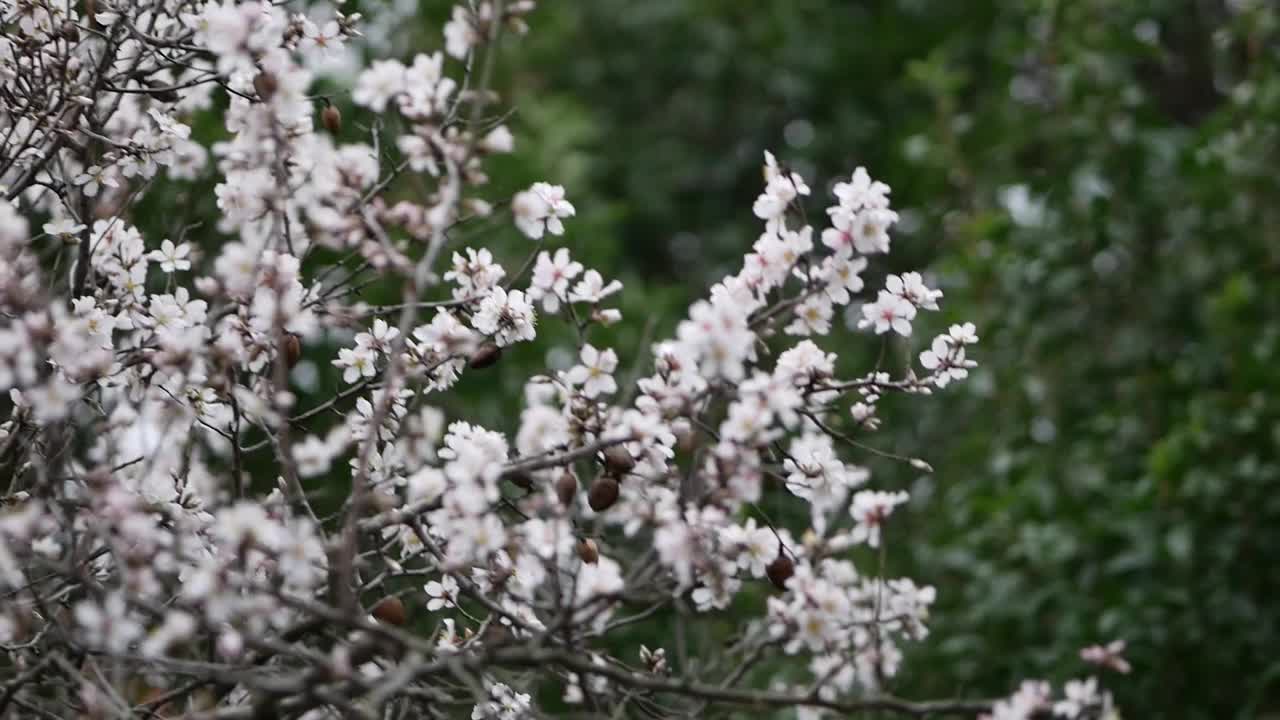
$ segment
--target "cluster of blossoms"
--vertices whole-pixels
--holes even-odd
[[[861,304],[861,326],[908,344],[918,310],[936,311],[942,294],[917,273],[889,274],[875,299],[861,297],[870,258],[890,251],[890,189],[860,169],[838,185],[822,232],[802,222],[809,185],[766,152],[765,189],[753,206],[764,227],[736,274],[723,278],[652,348],[607,348],[599,329],[621,322],[621,282],[541,244],[566,235],[576,212],[563,187],[539,182],[509,198],[485,197],[485,159],[514,149],[512,131],[485,113],[493,94],[471,70],[504,34],[527,32],[533,2],[470,2],[456,7],[445,29],[445,52],[374,61],[357,73],[349,96],[363,122],[345,124],[338,104],[315,93],[327,61],[359,47],[360,16],[263,0],[0,0],[0,246],[0,385],[9,415],[0,426],[0,465],[9,481],[0,505],[0,645],[19,674],[0,694],[0,717],[21,716],[373,717],[467,704],[474,719],[536,717],[535,690],[555,683],[565,701],[606,717],[636,705],[649,715],[698,714],[710,704],[795,706],[805,717],[878,708],[919,716],[929,708],[1008,720],[1047,712],[1074,719],[1111,711],[1095,680],[1068,684],[1060,701],[1034,683],[1006,701],[899,701],[885,695],[903,661],[902,644],[924,640],[935,590],[906,578],[879,577],[857,563],[893,541],[890,519],[907,492],[872,489],[853,434],[881,427],[877,401],[887,393],[927,394],[967,377],[975,327],[955,324],[919,354],[920,367],[841,378],[839,358],[814,341],[832,332],[836,308]],[[639,667],[617,655],[616,629],[688,607],[698,619],[729,611],[746,591],[770,592],[766,610],[742,624],[737,668],[670,658],[663,648],[638,648]],[[533,376],[510,398],[509,425],[491,430],[463,416],[447,391],[490,368],[553,322],[577,337],[568,366]],[[768,653],[802,658],[812,677],[762,693],[744,686],[747,668]],[[211,179],[216,219],[181,204],[160,234],[139,203],[181,193]],[[509,210],[519,247],[462,243],[466,224],[495,217]],[[402,303],[368,305],[358,291],[375,280],[403,289]],[[773,523],[758,505],[766,496],[799,509],[795,528]],[[339,389],[319,401],[307,388],[325,370]],[[1120,669],[1119,649],[1091,649],[1086,659]],[[221,119],[217,141],[197,137],[200,117]],[[407,181],[424,190],[393,202],[391,191]]]

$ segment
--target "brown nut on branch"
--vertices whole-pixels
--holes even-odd
[[[766,574],[770,581],[780,590],[785,590],[787,581],[794,575],[795,569],[793,560],[781,549],[778,555],[766,568]]]
[[[342,128],[342,117],[341,113],[337,107],[330,104],[325,107],[321,113],[321,120],[324,127],[332,134],[339,134]]]
[[[614,474],[621,475],[631,471],[635,467],[636,463],[630,452],[624,447],[620,445],[615,445],[608,448],[603,451],[605,467]]]
[[[619,485],[617,479],[608,475],[602,475],[593,482],[589,490],[588,499],[590,507],[597,512],[603,512],[615,504],[619,496]]]
[[[279,86],[279,82],[275,75],[265,70],[258,73],[253,80],[253,86],[260,100],[267,102],[273,98]]]
[[[404,626],[407,621],[407,611],[402,601],[397,596],[388,596],[380,601],[372,610],[372,615],[381,622],[396,626]]]
[[[302,350],[300,339],[298,335],[291,333],[287,333],[284,339],[284,345],[286,365],[291,369],[295,367],[301,358]]]
[[[583,562],[587,564],[596,564],[599,558],[599,552],[598,547],[594,540],[587,538],[579,541],[577,548],[578,555]]]
[[[571,471],[566,470],[558,477],[555,488],[558,498],[562,505],[568,507],[572,505],[577,494],[579,486],[578,481]]]

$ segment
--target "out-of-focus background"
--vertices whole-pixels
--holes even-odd
[[[1280,710],[1280,75],[1280,11],[1270,0],[545,0],[531,17],[532,33],[504,45],[497,82],[510,102],[518,152],[492,166],[491,198],[499,203],[537,179],[563,184],[578,211],[563,242],[582,262],[624,282],[623,308],[632,321],[610,338],[625,360],[639,354],[644,317],[654,317],[656,338],[669,334],[689,302],[738,264],[760,231],[749,207],[761,186],[761,153],[769,148],[813,183],[819,212],[830,184],[861,164],[890,186],[901,217],[890,258],[867,275],[870,288],[887,272],[923,268],[946,293],[943,315],[920,327],[922,337],[963,319],[978,324],[980,369],[971,380],[930,399],[908,399],[884,407],[884,428],[868,442],[930,460],[931,475],[868,456],[876,486],[912,490],[913,500],[888,533],[888,569],[936,585],[939,599],[929,640],[914,648],[890,690],[906,696],[1002,696],[1026,676],[1060,680],[1080,673],[1079,647],[1116,638],[1127,640],[1133,673],[1106,678],[1127,718],[1250,718]],[[565,362],[535,345],[518,349],[483,382],[464,384],[444,409],[513,430],[508,400],[533,369]],[[399,30],[388,37],[394,54],[437,48],[451,2],[367,2],[347,4]],[[851,374],[879,344],[850,329],[823,341]],[[503,262],[518,262],[529,243],[500,221],[471,230],[473,241],[507,249]],[[316,387],[334,387],[334,346],[309,350]],[[348,106],[352,139],[364,118]],[[760,611],[749,599],[726,615]],[[755,682],[790,670],[774,663]]]
[[[889,566],[939,588],[933,635],[910,656],[895,691],[908,695],[1001,694],[1023,677],[1061,678],[1078,671],[1077,648],[1116,637],[1127,640],[1133,674],[1107,679],[1131,718],[1247,718],[1280,709],[1280,72],[1280,10],[1274,2],[1242,0],[786,0],[595,0],[542,4],[532,33],[504,61],[515,93],[522,168],[566,185],[581,214],[570,231],[570,247],[603,267],[630,267],[627,292],[683,303],[732,268],[759,231],[748,207],[759,190],[761,153],[767,147],[804,172],[818,193],[857,164],[891,185],[901,214],[889,271],[926,266],[946,293],[943,321],[973,320],[979,326],[981,371],[969,382],[929,400],[895,404],[877,443],[928,458],[937,471],[926,478],[901,465],[869,459],[876,483],[913,490],[910,521],[891,527]],[[865,335],[835,333],[828,346],[853,363]]]

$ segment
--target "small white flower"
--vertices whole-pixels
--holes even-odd
[[[494,289],[481,302],[478,310],[472,320],[473,327],[479,332],[493,337],[498,346],[506,346],[516,342],[533,340],[536,335],[535,329],[536,317],[535,311],[523,292],[518,290],[507,291],[499,287]]]
[[[854,172],[849,182],[838,183],[834,186],[833,191],[842,207],[855,211],[866,209],[884,209],[889,207],[890,186],[878,181],[873,181],[864,167],[857,167]]]
[[[601,394],[612,394],[618,389],[612,374],[617,369],[618,359],[615,352],[611,349],[600,351],[588,343],[582,349],[580,355],[582,363],[572,368],[568,373],[566,379],[574,385],[581,386],[585,397],[594,398]]]
[[[432,580],[424,585],[424,590],[431,599],[427,603],[427,610],[433,612],[443,609],[453,608],[456,604],[459,588],[457,581],[452,575],[444,574],[440,581]]]
[[[562,235],[564,231],[562,218],[572,217],[576,211],[573,205],[566,200],[564,187],[540,182],[534,184],[530,189],[519,193],[513,198],[512,205],[516,225],[523,233],[532,239],[541,239],[546,231],[554,235]]]
[[[382,113],[391,99],[405,90],[406,78],[406,67],[397,60],[381,60],[375,62],[361,74],[352,93],[352,100],[355,104],[366,107],[377,113]]]
[[[191,265],[189,258],[191,249],[188,243],[182,243],[176,246],[168,239],[164,239],[160,249],[151,251],[147,256],[151,260],[160,263],[161,270],[166,273],[172,273],[179,270],[185,271],[190,269]]]
[[[914,272],[908,272],[901,275],[889,275],[886,279],[886,291],[901,297],[921,309],[934,311],[938,310],[937,300],[943,296],[942,291],[928,288],[924,283],[920,273]]]
[[[883,334],[891,329],[902,336],[910,336],[912,331],[911,320],[916,316],[916,306],[902,297],[883,289],[874,303],[867,303],[862,306],[863,319],[858,324],[858,328],[873,327],[876,334]]]
[[[533,273],[531,284],[528,292],[530,300],[536,302],[541,300],[544,310],[549,313],[558,313],[561,302],[567,299],[568,286],[570,281],[583,271],[583,265],[575,261],[571,261],[568,249],[559,248],[553,258],[548,252],[544,251],[539,254]]]
[[[579,302],[598,303],[605,298],[622,290],[623,284],[615,279],[606,285],[601,274],[593,269],[587,271],[580,282],[575,285],[569,296],[571,302]]]
[[[102,187],[109,187],[114,188],[118,187],[118,183],[109,171],[98,165],[93,165],[74,179],[74,184],[81,187],[85,195],[94,198]]]
[[[85,225],[77,223],[73,220],[69,218],[64,218],[53,221],[44,224],[42,228],[44,232],[53,237],[65,242],[74,240],[79,232],[85,229]]]
[[[376,372],[376,357],[372,349],[367,347],[358,347],[354,349],[345,348],[339,349],[339,357],[331,363],[337,367],[344,368],[343,380],[347,383],[354,383],[362,377],[373,377]]]
[[[906,502],[910,496],[905,492],[891,492],[864,490],[855,494],[850,509],[850,513],[855,521],[855,525],[851,535],[852,542],[865,542],[873,548],[880,546],[880,529],[883,523],[892,513],[895,507]]]

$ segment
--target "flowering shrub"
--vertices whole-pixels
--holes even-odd
[[[1095,678],[1068,683],[1057,701],[1048,685],[1030,680],[1007,700],[903,700],[886,693],[907,644],[925,640],[934,588],[853,565],[851,550],[892,543],[891,516],[909,495],[869,489],[870,473],[846,456],[873,451],[927,470],[927,462],[871,449],[855,436],[879,429],[878,401],[889,392],[924,396],[967,377],[977,329],[964,322],[931,339],[913,367],[846,372],[812,338],[830,334],[836,309],[862,299],[859,328],[911,338],[920,312],[937,311],[942,294],[916,273],[891,274],[872,300],[860,278],[871,257],[890,252],[890,189],[860,168],[838,184],[817,242],[805,208],[812,191],[801,176],[765,152],[764,190],[751,209],[765,226],[738,271],[689,308],[672,338],[642,348],[604,348],[599,329],[625,321],[615,302],[622,284],[546,245],[571,230],[575,209],[564,187],[540,181],[511,198],[486,197],[486,157],[512,151],[514,136],[490,110],[493,50],[504,32],[526,33],[532,1],[460,4],[445,29],[446,52],[374,61],[354,79],[358,126],[315,88],[317,63],[360,42],[359,15],[266,2],[0,0],[0,185],[0,385],[13,407],[0,433],[8,484],[0,524],[0,638],[11,674],[0,694],[0,712],[26,717],[153,715],[203,718],[448,716],[455,706],[475,719],[539,716],[540,699],[580,706],[594,716],[700,714],[718,706],[791,707],[808,717],[876,709],[904,714],[1101,717],[1114,712]],[[518,426],[510,436],[443,413],[442,400],[466,375],[481,375],[548,324],[563,324],[575,341],[571,368],[532,376],[511,405]],[[770,585],[774,594],[721,657],[693,665],[660,649],[622,644],[619,632],[675,606],[694,623],[726,610],[745,587]],[[135,214],[151,192],[215,173],[219,247],[142,236]],[[330,329],[360,329],[331,359],[345,386],[325,401],[301,408],[290,381],[297,360]],[[458,227],[506,212],[532,246],[479,248],[456,243]],[[741,683],[752,665],[776,653],[807,666],[812,681],[757,690]],[[313,503],[320,477],[348,468],[351,490],[336,515],[320,514]],[[768,493],[806,509],[802,528],[773,523],[757,503]],[[356,298],[369,277],[401,286],[402,302],[373,306]],[[221,117],[226,137],[206,143],[187,124],[202,113]],[[1128,670],[1115,644],[1081,655],[1105,668]],[[414,201],[390,199],[402,184],[422,189]],[[266,462],[273,477],[253,478],[247,468]]]

